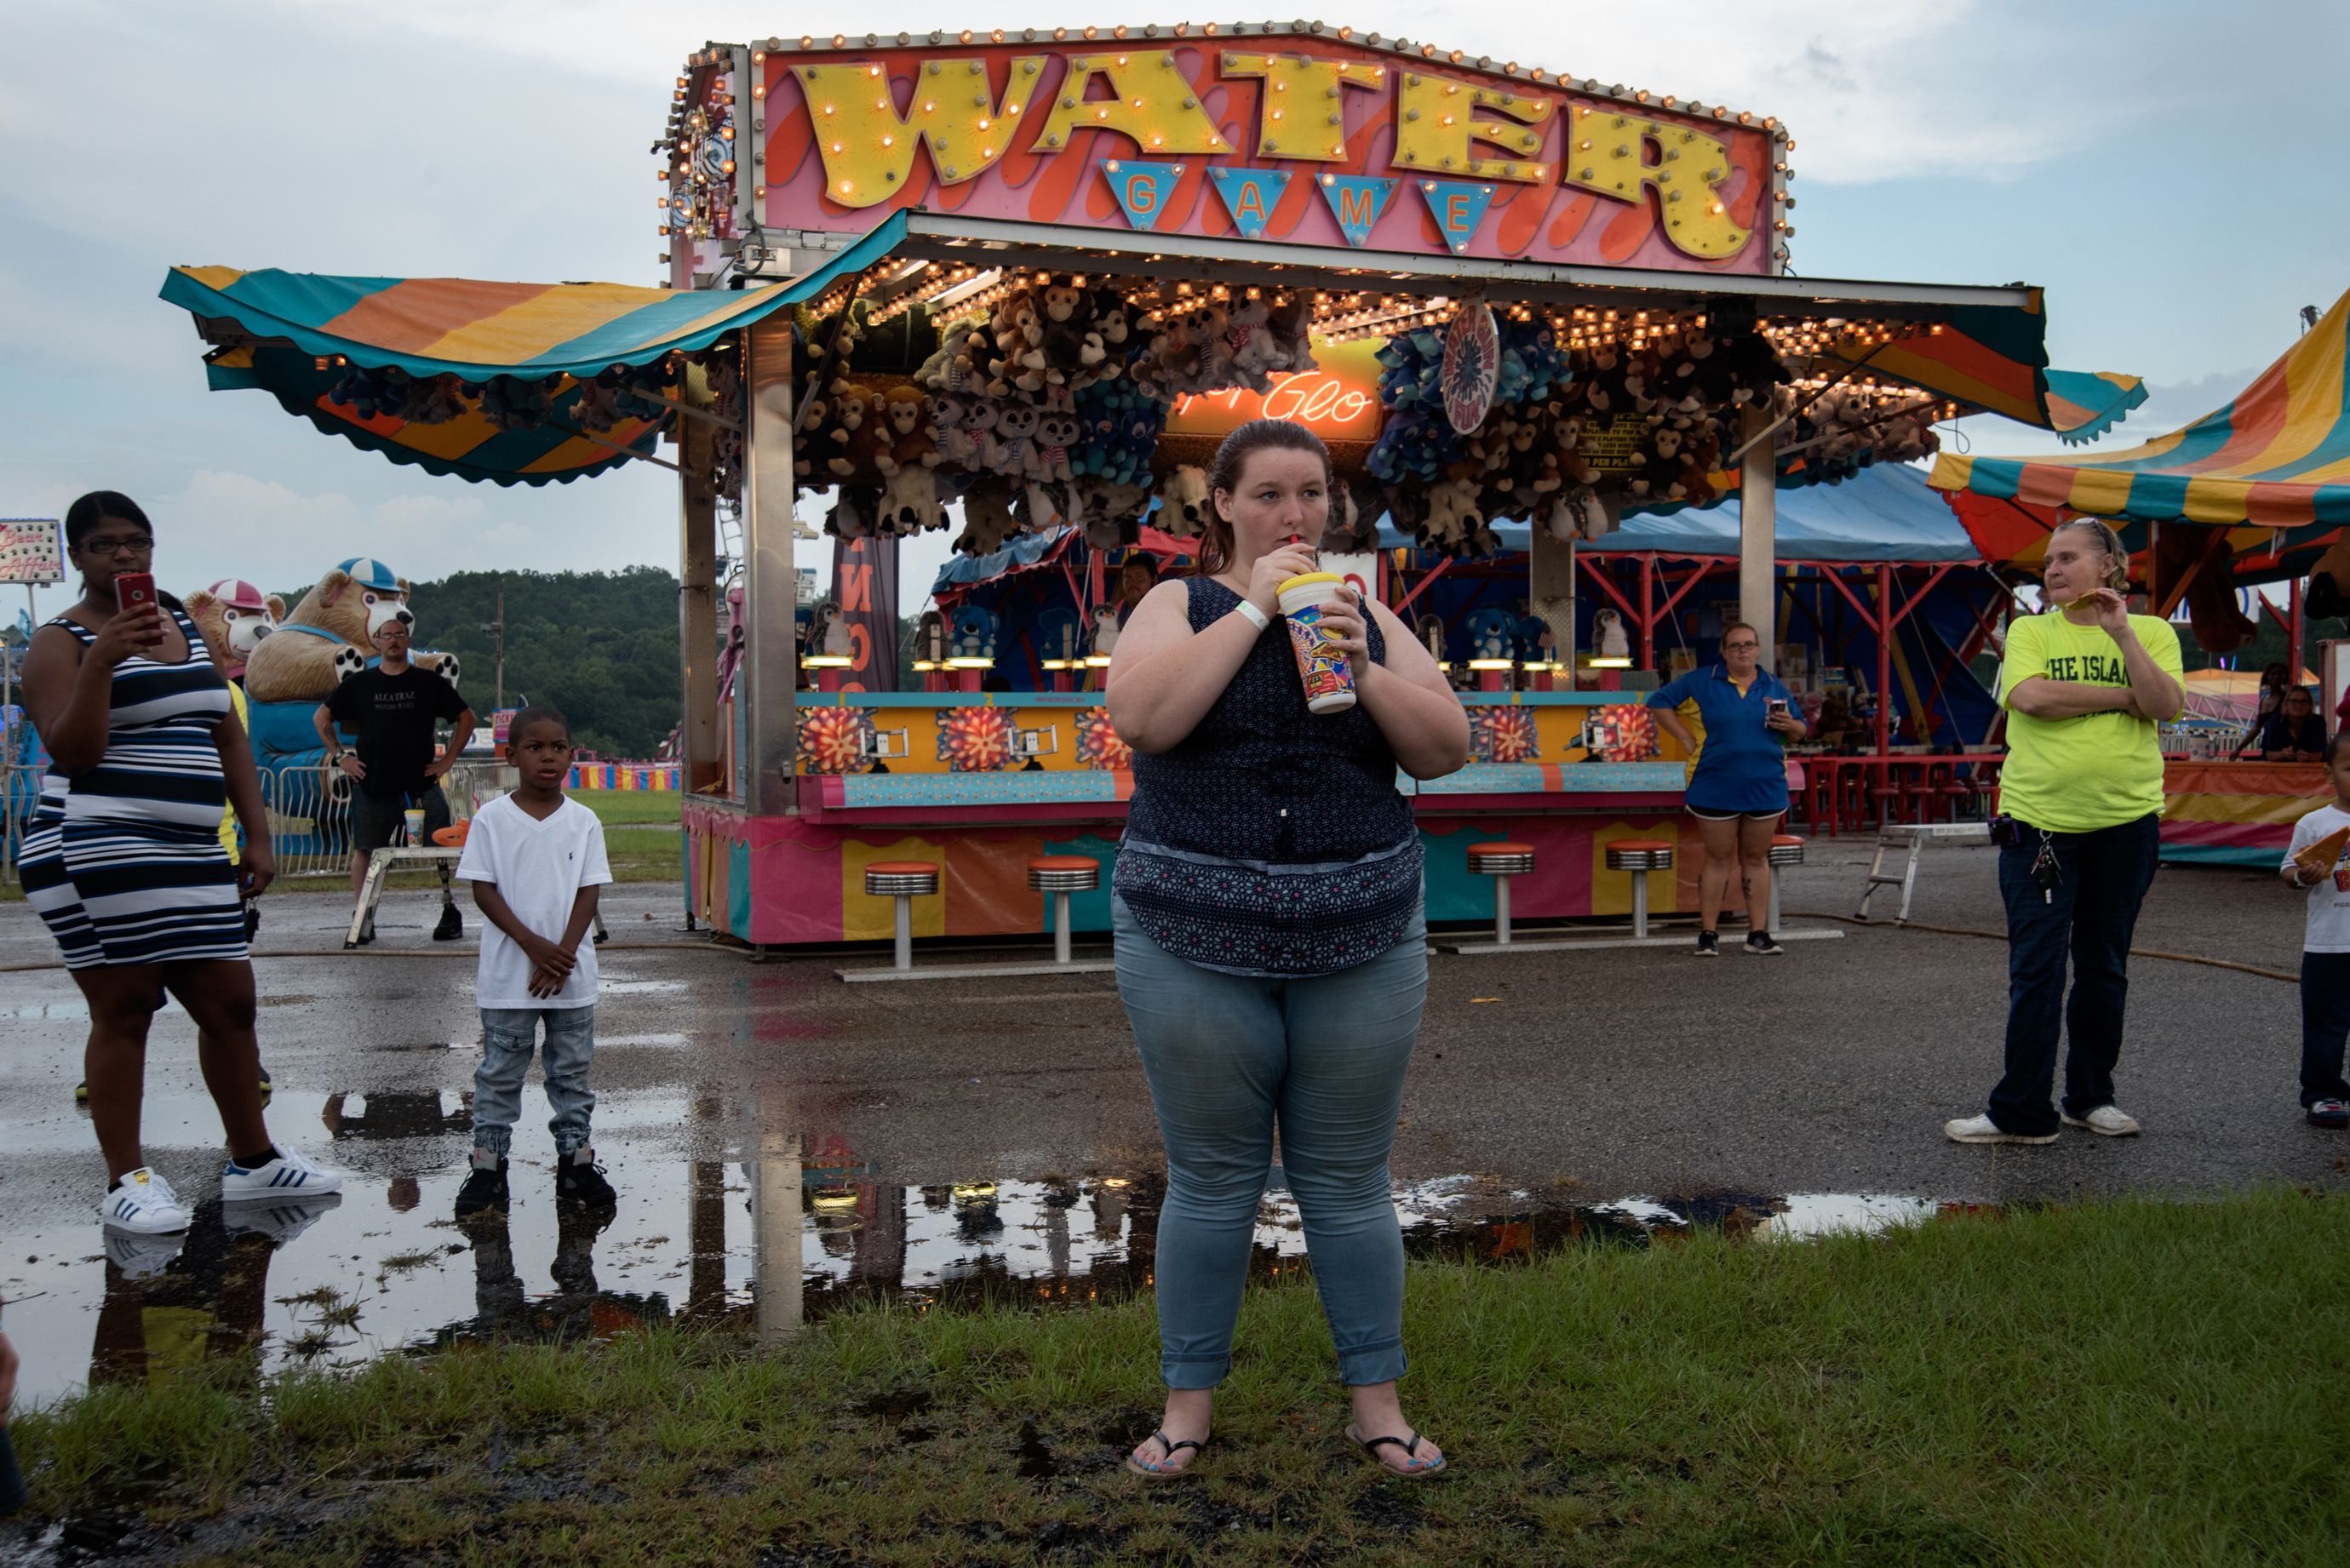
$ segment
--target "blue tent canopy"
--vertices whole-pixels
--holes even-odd
[[[1868,468],[1841,483],[1778,491],[1774,552],[1780,561],[1830,564],[1972,562],[1981,559],[1978,548],[1939,493],[1928,486],[1921,468],[1904,465]],[[1659,554],[1683,557],[1738,556],[1741,506],[1734,494],[1714,508],[1627,516],[1619,529],[1582,548],[1601,555]],[[1507,552],[1529,549],[1531,524],[1507,522],[1495,528]],[[1378,535],[1381,548],[1409,547],[1412,540],[1383,521]]]

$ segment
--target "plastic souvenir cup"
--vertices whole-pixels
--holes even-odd
[[[1292,577],[1279,585],[1279,605],[1286,620],[1309,711],[1319,715],[1352,709],[1357,699],[1350,662],[1321,625],[1322,607],[1344,578],[1335,573],[1309,573]]]
[[[403,816],[408,843],[412,846],[421,846],[424,842],[425,812],[421,808],[409,808],[404,811]]]

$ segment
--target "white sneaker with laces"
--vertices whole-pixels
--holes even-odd
[[[343,1178],[319,1166],[291,1145],[277,1144],[276,1158],[249,1170],[232,1160],[225,1165],[222,1179],[222,1196],[224,1203],[260,1199],[283,1200],[297,1196],[307,1198],[338,1191]]]
[[[282,1199],[271,1203],[244,1206],[224,1215],[224,1231],[232,1236],[246,1233],[261,1234],[275,1247],[287,1243],[342,1202],[342,1194],[331,1191],[294,1199]]]
[[[2046,1145],[2057,1142],[2058,1134],[2027,1135],[2009,1133],[2000,1128],[1986,1113],[1970,1117],[1955,1119],[1946,1122],[1943,1129],[1947,1137],[1953,1141],[1970,1144],[2005,1144]]]
[[[179,1256],[186,1241],[185,1231],[160,1234],[137,1234],[109,1227],[105,1230],[103,1241],[104,1254],[127,1281],[141,1281],[161,1273],[171,1262]]]
[[[135,1234],[152,1235],[188,1230],[191,1217],[167,1179],[145,1166],[125,1174],[106,1194],[99,1206],[102,1220],[110,1228]]]
[[[2106,1137],[2123,1137],[2138,1135],[2142,1129],[2138,1122],[2116,1106],[2109,1104],[2094,1108],[2084,1116],[2077,1117],[2068,1113],[2061,1115],[2063,1125],[2085,1129]]]

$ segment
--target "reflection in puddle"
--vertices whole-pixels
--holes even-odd
[[[245,1356],[255,1368],[354,1366],[374,1355],[484,1340],[606,1338],[666,1320],[731,1329],[769,1343],[789,1339],[808,1321],[864,1303],[892,1302],[926,1311],[986,1303],[1081,1306],[1149,1290],[1164,1179],[1151,1173],[915,1186],[888,1182],[839,1141],[772,1132],[726,1160],[679,1158],[671,1140],[681,1124],[721,1120],[717,1096],[609,1096],[599,1115],[598,1148],[621,1196],[615,1215],[589,1218],[556,1209],[548,1154],[527,1154],[528,1130],[545,1122],[545,1100],[534,1085],[521,1117],[525,1150],[513,1160],[514,1210],[504,1220],[461,1227],[449,1219],[470,1138],[467,1096],[452,1090],[344,1093],[312,1101],[332,1138],[326,1158],[352,1174],[345,1194],[308,1204],[224,1206],[195,1189],[194,1224],[183,1237],[122,1238],[72,1216],[5,1237],[15,1257],[0,1268],[11,1333],[25,1358],[22,1397],[39,1404],[88,1383],[156,1378],[204,1361]],[[1485,1179],[1460,1177],[1400,1188],[1396,1201],[1411,1256],[1506,1262],[1571,1244],[1646,1245],[1703,1229],[1760,1239],[1877,1231],[1932,1217],[1936,1203],[1903,1197],[1722,1193],[1582,1205],[1546,1201]],[[1296,1208],[1277,1168],[1258,1216],[1250,1271],[1258,1280],[1288,1279],[1305,1269],[1305,1238]]]

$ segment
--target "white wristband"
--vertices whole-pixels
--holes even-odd
[[[1243,598],[1237,603],[1234,612],[1250,620],[1260,633],[1267,629],[1270,625],[1270,618],[1251,601]]]

